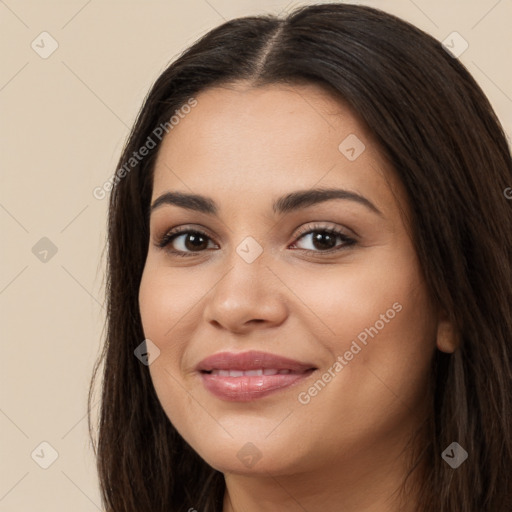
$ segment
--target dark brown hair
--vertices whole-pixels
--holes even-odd
[[[396,17],[369,7],[341,4],[323,4],[300,8],[283,19],[272,16],[247,17],[229,21],[206,34],[171,64],[157,80],[145,100],[118,164],[122,167],[161,123],[166,123],[177,109],[206,88],[243,81],[251,85],[316,83],[338,93],[369,128],[405,188],[410,205],[413,240],[432,298],[444,309],[456,327],[461,346],[452,356],[438,352],[432,362],[432,410],[428,427],[429,441],[419,455],[427,473],[422,480],[418,510],[431,512],[502,512],[512,509],[512,285],[512,202],[505,197],[504,190],[512,185],[512,161],[504,132],[486,97],[464,66],[432,37]],[[107,512],[128,512],[221,511],[225,487],[223,475],[204,462],[177,432],[165,414],[154,391],[148,368],[134,356],[134,350],[144,339],[139,312],[138,292],[149,242],[148,213],[152,190],[152,171],[159,145],[116,182],[111,195],[108,226],[107,323],[105,347],[94,369],[89,404],[91,410],[93,386],[100,364],[104,364],[96,452],[102,495]],[[468,460],[454,471],[440,456],[444,449],[456,440],[469,454]]]

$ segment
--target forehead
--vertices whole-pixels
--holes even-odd
[[[341,187],[374,196],[376,202],[394,201],[391,187],[398,189],[399,185],[374,140],[371,133],[343,101],[317,85],[272,85],[255,88],[240,84],[209,89],[196,96],[197,105],[179,121],[165,137],[159,150],[154,172],[153,198],[172,189],[222,197],[230,205],[244,197],[246,205],[266,200],[270,203],[271,196],[284,194],[292,190],[320,187]]]

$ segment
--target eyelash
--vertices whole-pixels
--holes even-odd
[[[341,231],[335,228],[315,224],[312,226],[307,226],[299,231],[292,245],[302,238],[306,235],[317,232],[326,233],[338,237],[342,240],[343,244],[334,248],[322,251],[305,249],[297,249],[297,250],[322,254],[332,254],[357,244],[356,240],[347,236]],[[166,233],[156,242],[157,248],[164,249],[175,256],[186,257],[192,256],[206,251],[181,251],[170,248],[169,245],[179,236],[185,234],[192,234],[199,235],[211,240],[211,238],[203,231],[196,229],[189,229],[185,228],[177,228]]]

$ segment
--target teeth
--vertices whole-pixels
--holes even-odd
[[[255,370],[251,370],[243,372],[246,376],[259,376],[263,375],[263,370],[261,369],[257,369]]]
[[[288,369],[279,370],[275,369],[269,369],[256,369],[244,371],[236,370],[219,370],[215,369],[211,371],[211,375],[216,375],[224,377],[230,377],[253,376],[271,375],[282,374],[288,374],[292,372]]]

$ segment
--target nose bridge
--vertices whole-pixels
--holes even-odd
[[[252,236],[245,236],[242,240],[236,247],[234,253],[240,258],[248,265],[252,265],[253,263],[257,263],[257,266],[260,267],[262,262],[267,259],[268,254],[262,257],[265,252],[266,252],[260,242]],[[232,256],[234,259],[234,254]],[[236,263],[238,261],[235,259]]]
[[[241,242],[234,246],[230,253],[226,256],[224,277],[218,284],[217,288],[219,292],[235,297],[244,298],[248,301],[253,300],[257,297],[263,298],[271,286],[268,279],[269,271],[267,267],[268,263],[268,255],[261,244],[254,237],[248,236],[243,238]]]
[[[275,278],[267,267],[270,255],[254,237],[245,237],[230,253],[225,259],[221,277],[208,296],[207,304],[205,309],[206,321],[213,321],[229,329],[238,330],[252,320],[265,321],[269,323],[281,322],[287,312],[280,293],[278,292]]]

